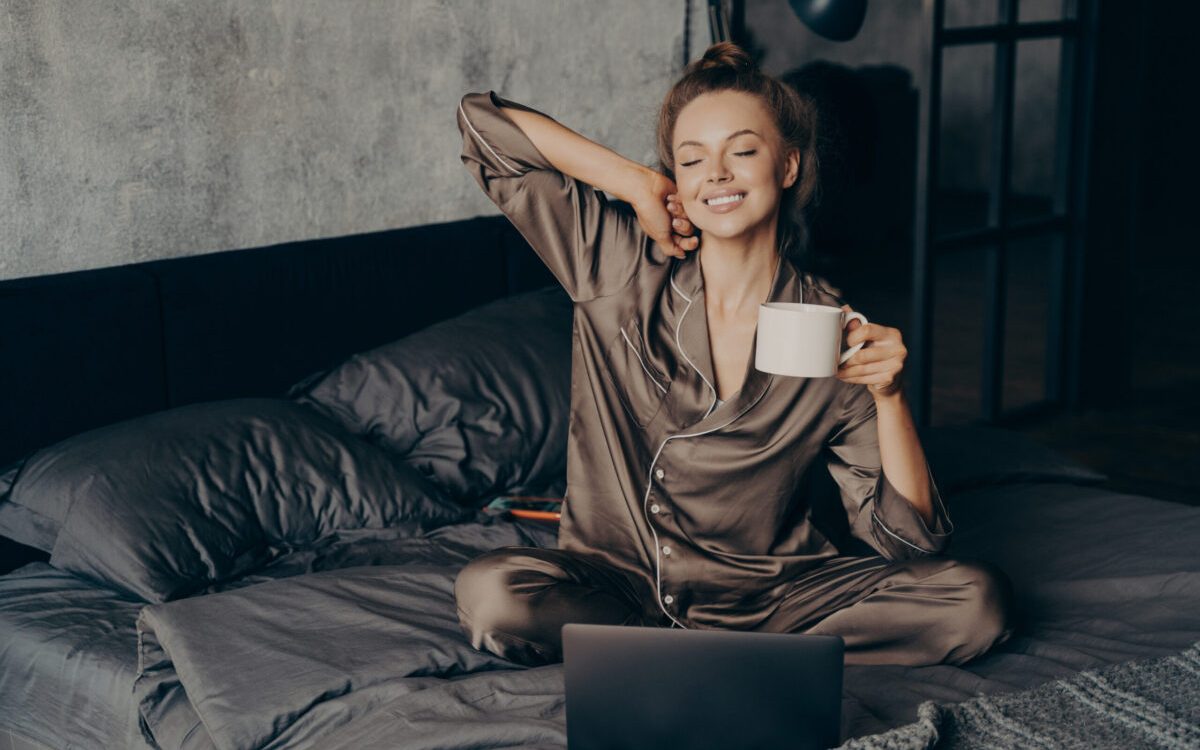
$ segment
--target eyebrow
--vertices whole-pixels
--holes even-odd
[[[762,139],[762,136],[755,131],[748,129],[743,129],[735,132],[726,137],[726,141],[731,140],[736,137],[743,134],[752,134]],[[676,150],[688,145],[693,145],[703,147],[703,144],[693,140],[687,140],[676,145]]]

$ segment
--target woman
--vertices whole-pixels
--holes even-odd
[[[463,96],[458,115],[464,162],[487,194],[514,223],[575,302],[567,493],[557,549],[506,547],[486,553],[466,565],[454,583],[461,625],[475,647],[530,666],[561,660],[561,626],[573,622],[835,634],[845,639],[847,664],[967,662],[1008,637],[1010,585],[1001,572],[986,564],[939,557],[953,529],[924,458],[898,379],[906,353],[898,330],[874,323],[849,330],[847,344],[867,343],[832,379],[773,376],[752,367],[757,311],[764,300],[843,305],[837,294],[795,266],[794,255],[802,240],[799,216],[815,190],[814,115],[804,98],[756,68],[741,48],[720,42],[687,69],[663,102],[658,127],[661,173],[625,159],[536,111],[488,92]],[[847,557],[814,524],[800,481],[811,465],[826,466],[839,486],[851,534],[878,553]],[[614,209],[592,185],[630,203],[637,218]]]

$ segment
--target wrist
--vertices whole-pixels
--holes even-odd
[[[905,396],[902,384],[898,381],[886,388],[878,390],[870,386],[867,387],[869,392],[877,404],[901,404],[905,403]]]
[[[627,194],[623,195],[613,194],[618,198],[632,205],[636,205],[648,202],[658,202],[671,189],[663,182],[667,179],[655,170],[638,163],[630,161],[627,165],[628,174],[626,178],[621,181]]]

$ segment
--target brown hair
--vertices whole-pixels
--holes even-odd
[[[785,154],[793,148],[800,152],[799,176],[792,186],[784,190],[781,200],[779,231],[779,252],[793,260],[799,260],[806,249],[808,238],[804,211],[814,199],[818,186],[818,167],[816,149],[817,114],[813,103],[788,85],[762,72],[746,51],[732,42],[723,41],[710,46],[701,58],[688,65],[682,76],[672,87],[662,103],[657,124],[657,144],[660,172],[675,180],[672,137],[679,114],[687,104],[702,94],[731,90],[758,96],[774,119]]]

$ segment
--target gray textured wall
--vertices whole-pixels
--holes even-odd
[[[460,141],[453,112],[462,93],[490,88],[547,112],[591,138],[643,163],[653,163],[653,126],[657,105],[687,56],[699,55],[708,39],[706,21],[696,17],[697,0],[606,0],[404,0],[384,3],[367,0],[182,0],[59,2],[51,0],[0,0],[0,260],[0,280],[429,223],[496,212],[458,161]],[[694,37],[689,45],[685,29],[689,6]]]

